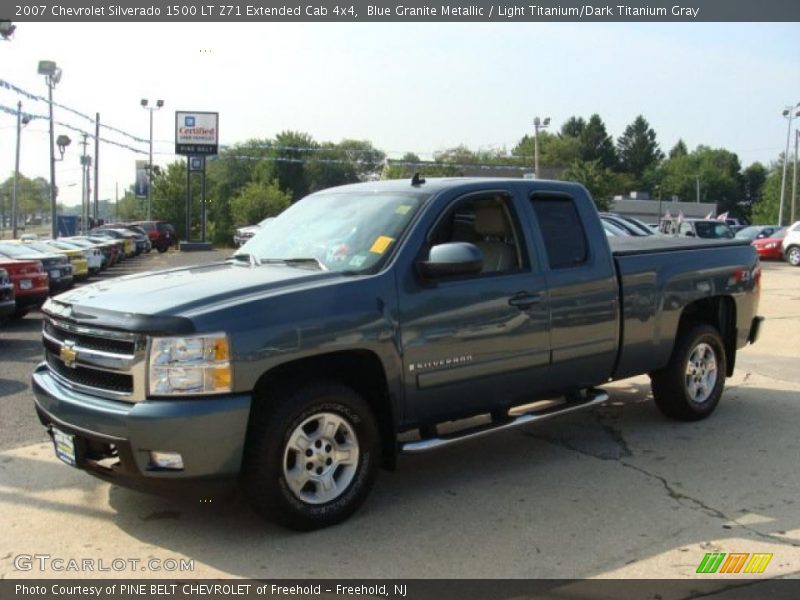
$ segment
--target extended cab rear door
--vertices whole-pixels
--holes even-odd
[[[538,191],[529,192],[527,199],[528,213],[534,224],[532,228],[539,253],[543,256],[543,273],[549,293],[551,364],[549,383],[551,388],[558,390],[578,389],[604,382],[611,376],[617,352],[619,331],[619,304],[617,278],[609,247],[593,202],[577,185],[574,193]]]
[[[432,246],[452,242],[469,242],[479,247],[485,257],[484,271],[474,275],[428,280],[422,279],[413,264],[408,264],[399,275],[400,321],[407,417],[411,421],[427,421],[471,414],[503,404],[513,404],[528,400],[532,392],[546,386],[550,358],[548,298],[542,267],[528,245],[529,233],[520,215],[528,201],[509,184],[492,183],[485,188],[440,198],[432,218],[414,249],[416,260],[425,260]]]

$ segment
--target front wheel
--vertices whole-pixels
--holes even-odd
[[[362,397],[352,389],[336,383],[315,383],[278,393],[275,397],[258,399],[266,404],[254,408],[242,476],[244,488],[253,506],[267,518],[292,529],[311,530],[335,524],[349,517],[367,497],[376,476],[379,460],[378,430],[371,409]]]
[[[800,266],[800,246],[792,246],[787,249],[786,254],[786,260],[793,266]]]
[[[656,404],[663,414],[674,419],[686,421],[693,421],[705,418],[713,412],[717,405],[723,392],[726,373],[726,357],[723,343],[718,331],[709,325],[701,324],[690,324],[680,328],[678,338],[670,361],[666,367],[651,374],[651,386]]]

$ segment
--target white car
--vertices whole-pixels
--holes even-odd
[[[784,258],[793,266],[800,266],[800,221],[797,221],[788,228],[781,246]]]
[[[254,225],[244,226],[246,227],[237,228],[234,235],[234,241],[237,247],[240,247],[250,239],[257,233],[258,233],[263,226],[273,220],[275,217],[267,217],[260,222]]]
[[[71,242],[67,239],[59,239],[55,240],[46,240],[45,243],[59,249],[66,250],[80,250],[87,261],[89,272],[95,274],[101,270],[102,266],[102,253],[98,248],[94,247],[89,248]]]

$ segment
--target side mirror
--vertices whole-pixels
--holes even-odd
[[[463,275],[471,275],[480,273],[483,267],[483,257],[479,248],[473,244],[464,242],[451,242],[432,247],[427,261],[421,261],[417,263],[419,272],[425,279],[433,279],[443,277]]]

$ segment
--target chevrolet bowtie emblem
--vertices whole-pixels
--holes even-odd
[[[59,354],[60,359],[64,362],[64,364],[68,367],[74,368],[75,366],[78,354],[74,347],[75,343],[70,341],[64,343],[61,347]]]

